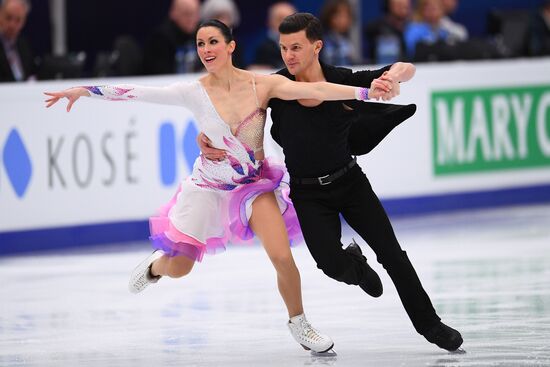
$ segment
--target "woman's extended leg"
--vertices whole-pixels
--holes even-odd
[[[279,291],[286,305],[290,318],[299,315],[303,313],[300,275],[295,263],[290,249],[288,237],[285,225],[277,203],[273,193],[265,193],[256,198],[252,205],[252,214],[249,222],[252,229],[262,243],[277,273],[277,279]]]
[[[150,272],[152,276],[156,277],[159,276],[168,276],[172,278],[179,278],[184,276],[188,274],[192,269],[194,265],[195,261],[183,255],[179,256],[169,257],[164,255],[152,263]]]
[[[151,284],[155,283],[163,276],[168,276],[174,278],[179,278],[188,274],[192,269],[195,261],[183,255],[172,257],[165,256],[163,251],[157,250],[140,263],[134,270],[130,276],[129,287],[130,292],[134,293],[138,293],[142,291]]]
[[[276,270],[279,290],[287,307],[290,320],[287,324],[295,340],[306,349],[321,353],[330,350],[334,344],[331,338],[317,331],[307,320],[303,312],[301,289],[300,275],[295,263],[290,249],[288,237],[285,225],[273,192],[263,194],[256,198],[252,206],[252,215],[249,222],[252,229],[262,242],[265,249]]]

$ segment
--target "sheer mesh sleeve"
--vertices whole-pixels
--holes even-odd
[[[154,103],[158,104],[173,105],[189,107],[190,102],[189,93],[191,83],[185,83],[181,82],[162,87],[145,86],[128,84],[93,86],[82,86],[90,92],[91,97],[96,98],[113,101],[137,101]]]

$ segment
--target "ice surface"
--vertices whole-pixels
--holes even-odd
[[[306,352],[294,342],[285,325],[287,315],[276,286],[274,270],[261,247],[231,248],[224,254],[208,257],[194,269],[189,277],[177,280],[163,279],[138,296],[127,292],[128,273],[150,252],[147,243],[74,252],[0,258],[0,366],[345,366],[550,366],[550,206],[532,206],[393,220],[402,247],[407,251],[442,320],[463,333],[465,354],[451,354],[427,342],[415,332],[403,309],[390,279],[365,243],[349,230],[344,231],[344,243],[355,237],[384,283],[385,294],[379,299],[370,298],[358,288],[333,281],[316,268],[305,246],[296,247],[293,252],[301,272],[306,313],[313,325],[334,339],[337,356],[323,357]]]

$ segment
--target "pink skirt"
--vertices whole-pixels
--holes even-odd
[[[286,171],[283,165],[271,163],[270,159],[265,159],[263,163],[257,181],[240,185],[229,191],[207,189],[198,186],[189,178],[183,182],[175,196],[165,205],[159,209],[157,216],[150,217],[150,229],[153,248],[162,250],[169,256],[178,256],[182,255],[200,262],[205,254],[213,254],[224,251],[228,243],[237,244],[252,244],[254,235],[248,223],[252,213],[252,203],[261,193],[274,192],[281,214],[285,223],[291,245],[297,244],[303,240],[301,231],[295,211],[289,196],[289,189],[288,184],[282,181]]]

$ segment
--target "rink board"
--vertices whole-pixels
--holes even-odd
[[[198,153],[195,141],[198,132],[191,113],[182,108],[141,103],[111,102],[85,99],[78,101],[69,114],[61,104],[45,110],[42,92],[78,85],[126,83],[165,85],[178,80],[196,80],[200,75],[95,80],[80,80],[11,85],[3,84],[0,88],[0,254],[53,246],[66,247],[109,242],[131,241],[147,238],[147,218],[175,192],[179,183],[187,176]],[[401,85],[401,93],[394,103],[417,103],[417,114],[392,132],[383,143],[367,156],[359,157],[358,161],[391,215],[410,215],[462,209],[545,202],[550,201],[550,73],[550,59],[419,65],[414,80]],[[266,133],[266,151],[284,159],[280,150]]]

